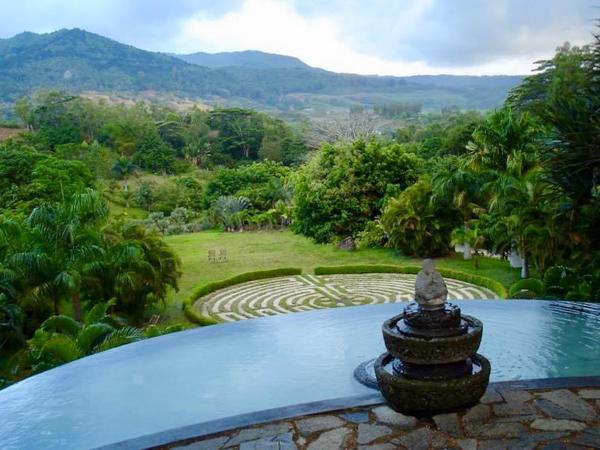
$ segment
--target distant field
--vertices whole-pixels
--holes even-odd
[[[8,139],[15,136],[24,131],[23,129],[17,128],[6,128],[0,127],[0,142]]]
[[[420,260],[405,257],[392,250],[386,249],[369,249],[350,251],[339,250],[331,245],[316,244],[308,239],[288,231],[227,233],[215,231],[166,237],[165,239],[181,258],[183,274],[180,283],[180,291],[170,296],[166,313],[169,318],[179,320],[182,316],[180,308],[182,300],[186,299],[196,286],[230,277],[244,272],[285,267],[298,267],[309,273],[317,266],[327,266],[365,264],[396,264],[419,263]],[[480,258],[480,269],[475,269],[473,261],[462,261],[462,255],[436,259],[439,266],[477,274],[495,279],[507,286],[518,279],[519,271],[510,268],[507,262],[489,258]],[[224,263],[208,263],[208,253],[210,249],[227,251],[228,261]]]

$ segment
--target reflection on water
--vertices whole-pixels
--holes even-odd
[[[89,357],[31,378],[0,392],[0,434],[3,448],[90,448],[165,430],[244,413],[295,404],[373,392],[353,379],[352,372],[359,363],[374,357],[384,351],[380,328],[383,321],[402,310],[403,304],[379,304],[359,307],[298,313],[192,330],[143,341]],[[464,313],[476,316],[484,322],[484,336],[481,351],[492,362],[492,379],[496,381],[565,376],[599,375],[600,347],[600,312],[598,306],[578,303],[530,301],[464,301],[459,303]]]

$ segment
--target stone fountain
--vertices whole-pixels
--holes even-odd
[[[415,282],[415,303],[410,303],[401,314],[385,321],[382,328],[384,341],[387,350],[373,364],[378,387],[390,406],[400,412],[425,415],[461,409],[477,403],[484,393],[489,382],[490,364],[486,358],[477,353],[482,337],[483,324],[474,317],[462,315],[459,307],[447,302],[447,290],[444,280],[435,269],[431,260],[425,260]]]

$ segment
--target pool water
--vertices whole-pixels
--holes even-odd
[[[163,431],[235,415],[296,404],[373,393],[353,378],[353,371],[357,365],[382,353],[384,349],[380,328],[384,320],[402,311],[403,304],[379,304],[290,314],[191,330],[142,341],[79,360],[22,381],[0,392],[0,448],[5,449],[71,449],[92,448]],[[597,305],[567,302],[487,300],[457,302],[464,313],[476,316],[485,323],[481,351],[492,362],[492,381],[556,377],[600,375],[600,310]]]

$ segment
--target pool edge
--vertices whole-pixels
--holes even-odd
[[[228,431],[238,428],[248,427],[281,420],[302,416],[328,412],[344,409],[376,405],[386,402],[378,391],[371,394],[367,394],[299,404],[242,414],[159,432],[95,448],[95,450],[123,450],[152,448],[190,439],[198,438]],[[571,388],[600,387],[600,376],[584,376],[582,377],[565,377],[491,382],[489,388],[501,390],[560,389]]]

